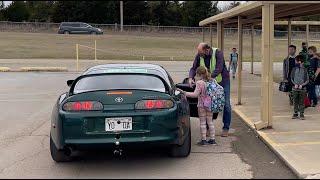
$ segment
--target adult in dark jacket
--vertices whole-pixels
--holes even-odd
[[[288,92],[289,97],[290,105],[293,105],[292,92],[292,88],[293,84],[290,77],[292,70],[295,66],[296,47],[297,46],[291,45],[289,46],[288,47],[288,56],[284,59],[283,64],[283,81],[288,82],[290,87],[289,88],[289,94]]]
[[[224,124],[223,128],[222,137],[227,137],[228,135],[229,129],[231,122],[231,115],[230,92],[230,77],[228,69],[227,69],[222,51],[216,48],[211,47],[206,43],[200,43],[197,48],[198,52],[194,60],[193,65],[190,70],[189,73],[189,78],[188,82],[191,87],[193,83],[194,85],[194,80],[193,80],[196,74],[196,69],[200,66],[204,66],[210,71],[211,75],[211,77],[216,79],[219,84],[224,88],[225,98],[225,104],[223,114],[223,124]]]
[[[317,53],[317,48],[314,46],[310,46],[308,49],[308,53],[309,57],[308,62],[308,67],[309,83],[307,87],[308,95],[308,96],[311,101],[311,105],[312,107],[316,107],[318,103],[318,99],[317,99],[315,87],[316,81],[316,75],[315,75],[318,68],[318,59],[315,54]]]

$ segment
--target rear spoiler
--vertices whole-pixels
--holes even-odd
[[[69,91],[69,95],[73,95],[74,88],[76,83],[80,80],[87,77],[97,76],[112,75],[122,75],[120,74],[127,75],[139,75],[152,76],[156,77],[161,80],[165,87],[166,91],[166,93],[172,94],[173,93],[172,89],[164,79],[160,76],[155,74],[151,74],[133,73],[103,73],[99,74],[88,74],[82,75],[78,77],[74,80],[73,81],[70,87]]]

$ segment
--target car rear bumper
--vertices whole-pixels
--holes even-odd
[[[179,123],[179,119],[176,106],[169,110],[163,110],[155,112],[113,113],[108,113],[103,116],[99,116],[95,117],[94,115],[85,117],[80,117],[76,118],[76,115],[67,115],[62,121],[61,135],[59,139],[62,141],[56,146],[60,149],[66,146],[77,146],[86,147],[99,145],[108,146],[114,146],[116,142],[118,142],[123,145],[135,145],[133,144],[146,145],[161,145],[178,144],[181,137],[181,129]],[[128,131],[112,132],[105,132],[105,117],[133,117],[133,125],[132,130]]]
[[[68,138],[64,139],[63,144],[61,148],[68,146],[71,146],[77,149],[89,149],[105,147],[106,148],[111,148],[116,146],[116,143],[122,147],[141,147],[141,146],[145,147],[150,146],[150,147],[157,146],[168,146],[172,144],[178,144],[179,140],[179,130],[177,127],[176,129],[161,135],[162,134],[154,134],[153,136],[151,132],[141,133],[131,133],[127,134],[123,133],[106,134],[100,137],[75,138]]]
[[[117,147],[116,142],[120,144],[117,144],[122,147],[142,147],[151,146],[149,147],[158,146],[167,146],[171,144],[176,144],[173,142],[175,142],[177,134],[173,132],[172,136],[164,136],[142,137],[130,137],[124,138],[120,137],[119,139],[115,138],[107,138],[75,139],[66,139],[65,142],[65,146],[71,146],[77,149],[86,149],[101,148],[103,147],[108,148]]]

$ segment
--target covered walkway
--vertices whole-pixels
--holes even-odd
[[[236,82],[232,82],[232,104],[235,112],[239,114],[252,129],[256,130],[257,134],[286,162],[299,177],[304,177],[316,174],[320,174],[320,159],[319,155],[320,149],[320,113],[318,109],[312,108],[307,108],[306,113],[306,121],[291,120],[291,116],[293,111],[285,94],[278,91],[278,85],[273,82],[273,77],[274,73],[273,66],[274,54],[276,50],[274,43],[274,25],[280,23],[277,21],[288,21],[288,44],[291,44],[291,30],[292,20],[298,17],[320,14],[320,1],[255,1],[243,4],[227,11],[203,20],[198,24],[201,26],[217,26],[217,42],[213,44],[211,35],[211,44],[223,50],[224,50],[224,27],[238,27],[238,42],[239,64],[238,76]],[[260,45],[253,45],[253,33],[251,36],[251,57],[252,61],[251,68],[246,71],[242,69],[243,49],[243,35],[242,31],[245,26],[249,26],[253,29],[256,26],[261,26],[262,30],[261,36],[262,40]],[[253,53],[256,48],[261,48],[261,77],[249,73],[253,73]],[[302,22],[295,22],[294,25],[298,24]],[[310,40],[307,36],[305,40]]]
[[[281,157],[284,161],[299,177],[304,178],[308,176],[312,176],[314,174],[320,174],[320,158],[319,154],[320,150],[320,114],[318,109],[314,108],[307,108],[305,112],[307,118],[304,121],[291,119],[292,113],[292,107],[290,107],[288,97],[283,93],[278,91],[278,84],[273,83],[273,104],[272,108],[273,114],[273,128],[261,131],[257,131],[257,133],[263,141]],[[261,91],[261,77],[249,73],[250,68],[243,70],[242,75],[243,90],[243,101],[242,105],[235,105],[237,101],[237,79],[231,82],[232,84],[231,93],[233,109],[253,130],[255,123],[260,121],[261,114],[259,106],[262,99],[260,95]]]
[[[288,20],[289,29],[288,38],[288,44],[291,44],[291,20],[297,17],[320,14],[320,3],[317,1],[251,1],[214,16],[210,17],[199,22],[199,26],[210,26],[217,25],[217,41],[215,46],[223,50],[224,50],[224,27],[238,27],[238,43],[239,63],[237,97],[238,97],[237,104],[241,106],[243,96],[242,75],[243,43],[243,29],[245,26],[249,26],[253,29],[255,25],[262,25],[262,42],[260,47],[262,53],[261,64],[262,62],[261,95],[260,109],[261,113],[260,120],[254,123],[256,129],[258,130],[266,128],[272,128],[273,116],[272,106],[273,102],[272,93],[273,95],[273,64],[275,48],[274,47],[274,30],[275,20],[279,21]],[[251,69],[251,73],[253,73],[253,54],[254,50],[253,41],[253,33],[251,36],[251,56],[252,62]],[[213,44],[212,39],[212,30],[211,33],[211,44]]]

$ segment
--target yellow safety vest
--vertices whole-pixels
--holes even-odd
[[[213,52],[212,51],[212,56],[210,62],[210,67],[209,71],[211,75],[212,74],[216,67],[216,55],[215,57],[216,51],[219,48],[212,48]],[[222,77],[221,73],[215,78],[218,83],[220,83],[222,81]],[[200,66],[204,66],[205,68],[205,65],[204,58],[200,56]]]

